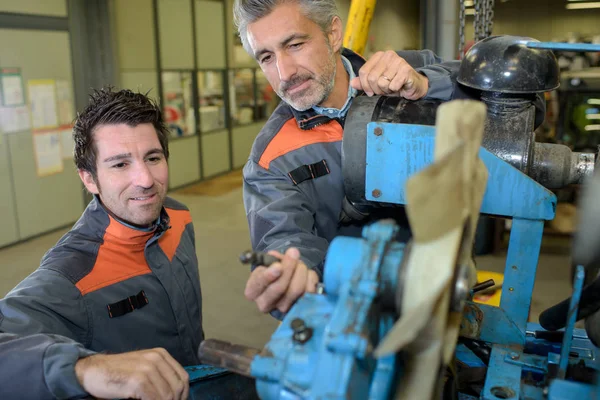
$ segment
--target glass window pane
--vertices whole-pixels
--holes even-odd
[[[184,72],[162,72],[163,94],[163,111],[165,120],[170,130],[171,137],[176,137],[187,136],[196,134],[196,129],[195,118],[193,108],[192,85],[192,73],[188,71]]]
[[[267,120],[279,103],[280,100],[278,96],[270,85],[261,69],[256,69],[257,97],[256,120]]]
[[[254,70],[249,68],[230,71],[230,80],[232,83],[232,89],[231,114],[234,126],[248,124],[254,122],[254,106]]]
[[[200,132],[207,132],[226,128],[225,104],[223,79],[224,71],[200,71],[198,74],[199,107],[200,115]]]

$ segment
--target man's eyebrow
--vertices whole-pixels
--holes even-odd
[[[148,157],[150,155],[159,154],[164,155],[164,153],[162,149],[160,148],[156,148],[152,149],[147,152],[146,151],[145,157]]]
[[[107,158],[102,161],[106,163],[121,160],[127,159],[132,157],[132,153],[122,153],[120,154],[114,155]],[[160,148],[154,148],[148,151],[147,151],[144,157],[148,157],[148,156],[156,154],[160,154],[163,155],[164,153],[162,149]]]
[[[114,161],[126,159],[131,158],[131,153],[121,153],[107,158],[102,161],[105,162],[105,163]]]
[[[291,41],[299,39],[307,39],[311,36],[308,34],[293,33],[280,42],[279,47],[280,48],[284,47],[290,43]],[[269,52],[269,50],[262,48],[264,49],[260,49],[255,52],[255,59],[258,59],[264,53]]]

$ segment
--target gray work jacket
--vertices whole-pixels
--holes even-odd
[[[0,351],[10,352],[11,344],[18,347],[37,339],[36,349],[47,351],[39,354],[29,353],[20,360],[31,374],[10,381],[11,374],[0,373],[0,398],[26,398],[25,392],[30,394],[29,398],[67,398],[80,396],[85,394],[75,378],[73,367],[78,358],[96,352],[117,353],[163,346],[183,366],[198,364],[197,350],[203,337],[200,286],[193,225],[189,209],[172,199],[166,198],[159,223],[152,231],[139,230],[120,222],[111,216],[96,198],[92,201],[72,229],[60,239],[58,243],[44,255],[39,268],[14,288],[0,302],[0,332],[22,335],[44,334],[33,337],[10,340],[5,336]],[[39,393],[29,393],[34,387]]]

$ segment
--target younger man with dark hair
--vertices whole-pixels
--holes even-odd
[[[28,349],[20,361],[30,373],[20,381],[0,379],[0,398],[22,398],[26,392],[33,398],[67,398],[91,395],[106,398],[186,398],[188,391],[188,377],[181,365],[198,364],[196,352],[203,337],[200,288],[193,227],[190,213],[185,206],[167,197],[168,181],[168,147],[167,132],[159,107],[146,96],[126,90],[118,91],[108,89],[94,92],[88,107],[79,115],[74,126],[75,160],[79,175],[86,188],[94,197],[77,223],[42,259],[40,267],[11,291],[0,303],[0,332],[32,336],[22,337],[2,335],[0,353],[10,354],[10,344]],[[93,354],[97,352],[128,353],[111,355]],[[2,377],[15,379],[14,374],[2,373]]]

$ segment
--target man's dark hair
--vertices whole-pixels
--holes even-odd
[[[75,143],[74,152],[74,161],[78,169],[88,171],[96,181],[97,175],[96,161],[97,151],[94,140],[94,133],[97,128],[104,125],[124,124],[133,127],[146,123],[151,123],[155,129],[166,159],[169,157],[168,142],[168,130],[164,122],[159,105],[147,96],[141,93],[135,93],[130,90],[114,91],[112,87],[94,90],[90,97],[90,101],[87,107],[77,117],[73,129],[73,138]]]

